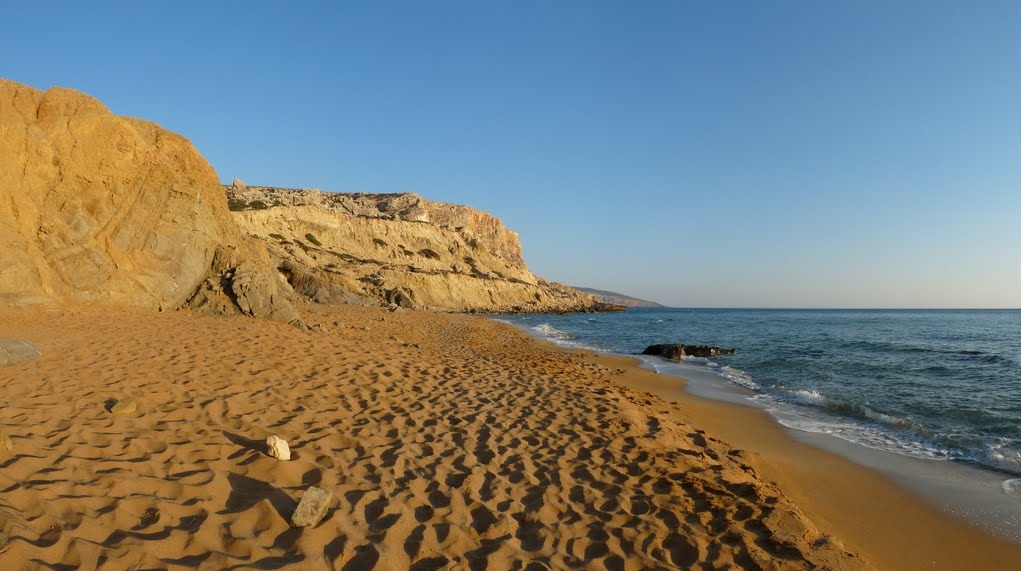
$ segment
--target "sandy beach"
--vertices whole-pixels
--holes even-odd
[[[0,569],[473,569],[766,569],[1016,569],[1021,562],[1021,547],[972,529],[926,505],[882,477],[840,458],[793,441],[763,412],[694,398],[631,360],[566,351],[532,339],[510,326],[479,317],[375,308],[308,306],[299,308],[309,324],[321,323],[326,332],[304,333],[285,324],[254,319],[83,307],[0,309],[0,337],[28,340],[43,351],[39,359],[0,368],[6,399],[0,422],[14,449],[0,455]],[[313,527],[292,527],[290,521],[301,495],[312,485],[333,492],[325,518]],[[285,462],[268,456],[265,439],[276,434],[288,442],[293,456]],[[136,405],[117,413],[116,403]]]

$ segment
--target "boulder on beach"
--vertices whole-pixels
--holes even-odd
[[[292,525],[295,527],[314,527],[326,514],[332,495],[331,491],[314,486],[310,486],[304,493],[292,517]]]
[[[641,354],[659,356],[666,359],[678,361],[685,357],[700,357],[704,358],[724,355],[728,355],[736,353],[736,349],[732,348],[722,348],[713,346],[701,345],[669,344],[656,344],[647,347]]]
[[[186,305],[223,314],[242,314],[278,320],[304,327],[290,302],[295,295],[258,242],[242,234],[232,216],[216,172],[186,138],[145,120],[115,115],[96,99],[70,89],[56,87],[43,91],[0,78],[0,304],[18,306],[48,302],[106,303],[156,309],[174,309]]]

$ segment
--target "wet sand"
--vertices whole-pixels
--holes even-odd
[[[978,532],[914,500],[886,479],[835,456],[792,441],[762,412],[693,398],[625,359],[563,351],[530,338],[507,325],[476,317],[369,308],[308,306],[307,321],[324,324],[327,333],[308,333],[268,321],[94,308],[37,308],[0,311],[0,336],[29,340],[43,350],[39,359],[0,368],[6,404],[0,411],[0,427],[10,436],[14,452],[0,452],[0,569],[613,569],[1011,569],[1019,559],[1018,547]],[[314,485],[334,492],[326,517],[313,528],[293,528],[288,522],[304,490]],[[269,457],[264,442],[273,433],[289,442],[293,459],[285,462]],[[112,404],[134,401],[136,410],[115,415]]]

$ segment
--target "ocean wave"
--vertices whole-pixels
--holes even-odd
[[[985,455],[991,460],[990,464],[1016,474],[1021,474],[1021,450],[1011,449],[1009,448],[1012,444],[1009,440],[1002,438],[997,442],[992,442],[987,444]]]
[[[1009,479],[1002,482],[1002,486],[1004,493],[1010,496],[1021,498],[1021,478],[1012,478],[1014,479]]]
[[[558,329],[547,323],[543,323],[530,328],[540,335],[547,338],[566,341],[574,339],[574,336],[564,331]]]
[[[982,452],[969,445],[963,445],[959,437],[936,433],[908,418],[878,410],[872,405],[844,401],[827,396],[821,389],[808,388],[790,390],[760,385],[748,372],[730,365],[724,365],[705,359],[686,359],[685,364],[691,364],[726,380],[756,392],[753,400],[765,406],[781,424],[790,428],[807,432],[825,433],[867,447],[921,459],[962,461],[1013,474],[1021,474],[1021,454],[1014,450],[1009,441],[997,446],[990,445]],[[650,364],[658,369],[657,359]]]
[[[846,419],[829,419],[806,417],[785,418],[777,415],[777,420],[780,424],[799,431],[828,434],[836,437],[868,448],[890,452],[916,458],[932,460],[947,460],[952,458],[952,452],[924,439],[895,435],[877,426],[857,423]]]
[[[1021,475],[1021,452],[1013,448],[1014,443],[1006,439],[986,443],[984,447],[961,446],[959,438],[949,438],[915,426],[910,420],[876,412],[866,407],[860,407],[868,421],[850,417],[830,416],[820,412],[834,410],[834,402],[815,391],[797,391],[799,399],[769,403],[767,407],[780,424],[799,431],[828,434],[865,447],[921,459],[960,461],[1007,473]],[[821,411],[812,413],[811,408]],[[762,395],[767,401],[772,399]]]
[[[547,323],[543,323],[529,328],[532,333],[541,338],[562,347],[595,351],[604,351],[599,347],[581,342],[573,335],[565,331],[558,329]]]
[[[875,421],[891,426],[903,428],[906,427],[911,426],[912,422],[910,419],[898,417],[876,411],[869,407],[863,405],[859,407],[862,415],[866,418]]]
[[[800,404],[815,406],[825,406],[831,401],[816,390],[798,390],[793,392],[793,396],[792,400]]]
[[[847,348],[866,350],[870,352],[881,353],[921,354],[940,355],[962,362],[976,362],[984,364],[993,364],[1013,361],[1011,357],[992,352],[970,349],[952,349],[889,341],[882,341],[858,339],[851,341],[846,341],[841,344]]]
[[[842,417],[874,422],[901,429],[912,426],[912,420],[877,411],[866,405],[850,403],[828,397],[818,390],[813,389],[785,390],[781,389],[768,396],[789,403],[822,409]]]
[[[760,389],[759,385],[754,381],[751,375],[744,371],[728,365],[720,367],[718,373],[719,374],[730,381],[749,389],[758,391]]]

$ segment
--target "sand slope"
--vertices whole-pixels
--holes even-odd
[[[619,371],[541,346],[508,326],[473,317],[363,308],[306,308],[307,321],[325,323],[329,334],[306,334],[281,323],[177,313],[149,314],[124,310],[0,310],[0,336],[28,339],[43,349],[39,360],[0,368],[0,384],[8,400],[0,412],[0,424],[11,436],[15,453],[0,456],[0,568],[5,569],[527,569],[865,569],[869,565],[817,531],[778,490],[757,477],[754,459],[678,421],[672,405],[612,383]],[[314,528],[293,528],[287,523],[303,490],[312,484],[332,490],[335,498],[324,521]],[[294,459],[283,463],[266,455],[263,442],[272,433],[289,441]],[[137,411],[122,416],[108,410],[115,400],[136,400]]]

